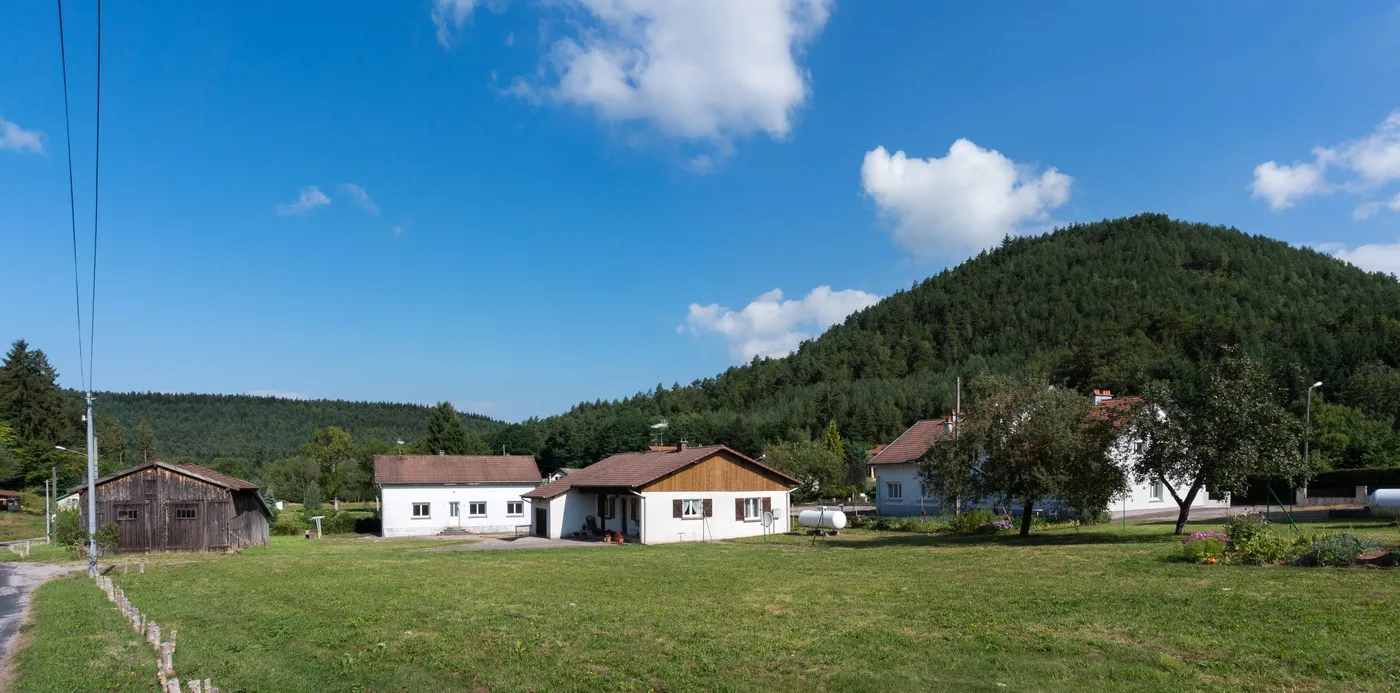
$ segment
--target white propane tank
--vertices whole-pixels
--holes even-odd
[[[1400,518],[1400,489],[1378,489],[1371,494],[1370,501],[1370,509],[1372,516],[1379,518]]]
[[[797,520],[801,526],[810,528],[839,530],[845,527],[847,521],[844,512],[838,510],[820,509],[811,509],[800,512]]]

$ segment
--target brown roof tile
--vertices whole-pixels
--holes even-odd
[[[871,465],[907,464],[916,461],[929,451],[935,442],[943,438],[947,433],[947,419],[929,419],[916,422],[893,442],[886,446],[868,462]]]
[[[384,455],[377,455],[374,460],[376,484],[536,484],[542,479],[533,456]]]
[[[665,450],[619,453],[526,493],[522,497],[548,499],[562,494],[575,486],[597,486],[631,488],[644,485],[693,464],[708,458],[721,451],[726,451],[744,461],[788,481],[794,486],[800,484],[799,480],[749,458],[725,445],[680,448],[669,448]]]
[[[234,489],[251,490],[259,487],[247,481],[226,475],[211,469],[196,465],[188,464],[175,464],[174,466],[196,475],[204,477]]]

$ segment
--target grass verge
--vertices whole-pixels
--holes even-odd
[[[22,648],[16,656],[17,679],[12,689],[15,693],[130,690],[150,691],[156,687],[154,650],[137,637],[100,590],[86,576],[56,578],[39,587],[32,596],[30,621],[21,629]]]

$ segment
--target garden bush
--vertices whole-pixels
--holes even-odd
[[[269,529],[271,535],[276,536],[294,536],[303,534],[309,527],[304,524],[298,514],[293,512],[283,512],[276,521],[270,524]]]
[[[1360,555],[1379,546],[1379,542],[1373,538],[1360,536],[1347,532],[1324,535],[1308,540],[1306,547],[1301,550],[1298,556],[1298,562],[1305,565],[1318,566],[1351,566]]]
[[[1225,533],[1212,530],[1205,532],[1195,532],[1189,537],[1181,541],[1183,558],[1195,562],[1215,563],[1223,558],[1228,545],[1229,537]]]
[[[981,531],[988,531],[988,526],[1000,519],[997,515],[990,510],[984,509],[973,509],[953,516],[948,523],[948,530],[959,533],[969,533]]]
[[[113,522],[109,522],[100,526],[96,533],[96,541],[100,555],[107,555],[113,553],[118,549],[120,541],[120,529],[117,523]]]
[[[1262,515],[1251,513],[1230,516],[1225,523],[1225,534],[1229,537],[1225,557],[1239,563],[1259,565],[1283,562],[1296,553],[1295,543],[1275,533]]]
[[[75,546],[86,541],[86,533],[80,525],[79,512],[75,509],[66,509],[58,512],[55,530],[55,540],[58,545],[69,546]]]

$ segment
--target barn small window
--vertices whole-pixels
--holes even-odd
[[[507,501],[507,516],[523,516],[523,501]]]
[[[139,510],[134,508],[118,508],[116,512],[117,520],[135,520],[139,519]]]
[[[193,520],[197,519],[197,509],[193,507],[180,507],[175,509],[175,519],[180,520]]]
[[[415,519],[426,519],[430,517],[430,503],[412,503],[412,517]]]
[[[487,515],[487,502],[469,502],[469,516],[474,517],[483,517]]]

